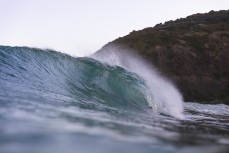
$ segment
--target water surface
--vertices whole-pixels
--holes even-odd
[[[161,103],[160,108],[154,100],[152,105],[149,104],[149,89],[148,82],[142,76],[117,66],[108,65],[89,58],[77,58],[53,51],[22,47],[8,47],[0,46],[0,53],[0,152],[5,153],[47,153],[54,152],[58,153],[73,152],[87,153],[92,152],[98,153],[117,152],[141,152],[150,153],[154,152],[163,153],[171,152],[210,153],[229,152],[229,106],[223,104],[213,105],[190,102],[184,103],[183,117],[177,117],[171,109],[180,110],[174,107],[180,107],[180,105],[170,105],[165,102]],[[168,98],[158,98],[158,100],[167,100]],[[157,107],[156,111],[151,107]],[[160,96],[167,95],[162,93]]]

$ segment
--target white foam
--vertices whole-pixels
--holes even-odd
[[[102,62],[104,62],[110,65],[116,65],[124,68],[139,75],[140,76],[145,80],[147,85],[149,89],[149,91],[147,94],[148,102],[154,112],[169,115],[178,118],[183,118],[183,100],[182,96],[175,86],[167,79],[163,77],[158,73],[154,67],[146,62],[140,57],[137,55],[132,53],[132,52],[121,47],[117,47],[113,46],[115,47],[110,47],[106,50],[92,55],[92,59],[93,58]]]

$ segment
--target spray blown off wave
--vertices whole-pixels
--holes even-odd
[[[182,112],[183,114],[183,100],[182,96],[173,84],[165,78],[160,75],[153,66],[144,61],[141,57],[126,49],[122,47],[113,46],[106,50],[101,52],[99,52],[92,56],[94,58],[102,62],[104,62],[110,65],[116,65],[124,68],[129,71],[137,74],[141,77],[143,78],[146,83],[146,87],[148,88],[148,102],[149,104],[152,108],[154,112],[157,112],[175,117],[181,118],[183,117]]]

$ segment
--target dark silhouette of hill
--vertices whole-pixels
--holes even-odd
[[[172,80],[180,90],[184,96],[185,101],[189,101],[210,102],[214,103],[219,102],[223,102],[229,104],[229,24],[229,10],[223,11],[211,11],[205,14],[197,14],[193,15],[173,21],[169,21],[162,24],[158,24],[154,27],[146,28],[139,31],[133,31],[128,35],[117,39],[109,43],[96,53],[97,54],[104,52],[108,52],[110,47],[117,46],[122,46],[135,52],[152,64],[163,74]]]

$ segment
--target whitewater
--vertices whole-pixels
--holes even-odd
[[[207,152],[212,153],[229,151],[229,106],[222,104],[215,105],[205,104],[201,104],[194,102],[184,102],[181,93],[169,79],[164,77],[151,65],[147,63],[136,55],[131,54],[127,52],[113,52],[96,54],[89,57],[75,57],[48,49],[44,50],[35,48],[0,46],[0,153],[47,153],[54,152],[58,153],[67,152],[79,152],[83,153],[92,152],[104,153],[111,152],[144,152],[148,153],[155,152],[163,153],[172,152],[194,152],[198,153]]]

